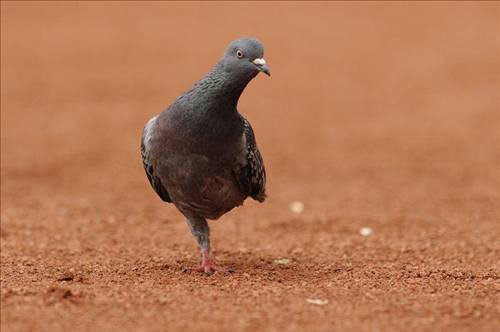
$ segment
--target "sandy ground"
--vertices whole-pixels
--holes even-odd
[[[1,2],[1,331],[325,331],[345,330],[358,331],[492,331],[500,327],[500,232],[499,3],[419,3],[415,4],[335,3],[314,4],[292,3],[259,4],[91,3],[67,4]],[[230,39],[251,34],[263,40],[273,77],[258,76],[243,95],[239,107],[252,123],[267,166],[269,199],[262,205],[251,201],[211,224],[216,260],[226,270],[209,277],[185,270],[198,264],[199,252],[181,215],[170,205],[163,204],[148,185],[140,160],[139,139],[143,125],[216,63]],[[306,205],[302,214],[293,214],[288,206],[297,199]],[[373,234],[364,238],[358,230],[371,226]],[[322,305],[307,303],[307,298],[329,301]]]

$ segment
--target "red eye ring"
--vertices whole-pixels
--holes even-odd
[[[243,52],[242,51],[238,49],[236,52],[237,57],[239,58],[243,58]]]

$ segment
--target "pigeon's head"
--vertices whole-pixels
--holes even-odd
[[[221,63],[225,71],[227,72],[236,79],[249,80],[256,76],[261,71],[270,77],[270,70],[263,57],[264,52],[262,43],[257,38],[240,38],[230,43],[225,52],[224,56],[221,60]]]

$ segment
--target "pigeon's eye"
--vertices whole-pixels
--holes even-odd
[[[236,52],[237,57],[239,58],[243,58],[243,52],[242,51],[238,49]]]

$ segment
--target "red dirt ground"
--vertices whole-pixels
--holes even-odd
[[[1,181],[1,331],[284,331],[390,331],[492,331],[500,327],[500,232],[499,3],[418,3],[414,4],[338,3],[213,4],[191,3],[53,3],[1,2]],[[252,121],[268,170],[268,201],[261,205],[251,201],[211,224],[216,260],[228,270],[209,277],[184,270],[198,264],[199,252],[181,215],[170,205],[162,204],[148,184],[140,162],[139,139],[143,124],[199,78],[215,63],[230,40],[243,35],[256,35],[264,42],[273,77],[259,77],[249,86],[240,103],[240,110]],[[292,214],[288,205],[297,199],[306,205],[302,214]],[[374,234],[363,238],[358,230],[371,226]],[[307,299],[328,300],[325,305],[308,304]]]

